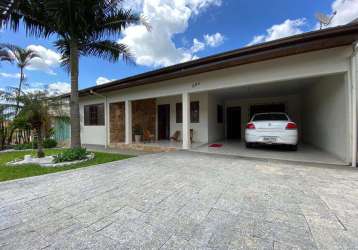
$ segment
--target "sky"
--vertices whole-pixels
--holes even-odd
[[[319,12],[330,15],[335,11],[338,11],[330,26],[343,25],[358,17],[358,0],[273,0],[269,1],[257,0],[128,0],[123,3],[123,8],[129,8],[145,16],[151,26],[150,32],[142,25],[131,26],[124,30],[117,42],[126,44],[135,56],[135,64],[127,64],[122,61],[111,63],[95,57],[80,57],[79,86],[81,89],[164,67],[179,63],[197,59],[219,53],[318,29],[319,27],[314,13]],[[60,66],[60,56],[52,44],[57,38],[43,39],[27,36],[22,28],[17,33],[7,30],[0,30],[0,43],[9,43],[35,50],[41,55],[41,59],[34,59],[25,72],[27,89],[46,89],[53,94],[68,93],[70,89],[68,72]],[[2,61],[0,68],[0,89],[17,86],[19,79],[19,71],[16,66]]]

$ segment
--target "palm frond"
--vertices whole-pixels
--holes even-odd
[[[81,49],[83,55],[86,55],[93,56],[105,59],[111,62],[117,62],[121,56],[125,62],[135,63],[133,58],[134,58],[129,49],[127,45],[118,43],[110,40],[104,40],[102,41],[97,41],[83,45]]]

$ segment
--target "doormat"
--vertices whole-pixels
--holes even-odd
[[[212,144],[210,145],[209,146],[209,147],[218,148],[222,147],[224,145],[222,144]]]

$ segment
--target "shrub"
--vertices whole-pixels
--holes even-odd
[[[45,148],[55,148],[57,145],[57,141],[55,139],[47,138],[49,139],[45,139],[43,142],[44,149]]]
[[[72,149],[68,149],[59,154],[55,156],[54,157],[54,162],[56,163],[73,161],[86,159],[88,154],[89,154],[85,148],[76,148]]]
[[[37,149],[37,141],[34,141],[30,143],[20,144],[14,145],[14,147],[12,147],[16,150],[35,149]],[[57,141],[53,139],[48,138],[43,141],[43,147],[46,148],[55,148],[57,145]]]
[[[31,144],[33,143],[25,143],[23,144],[18,144],[14,145],[13,149],[14,148],[16,150],[22,150],[35,148],[38,146]]]

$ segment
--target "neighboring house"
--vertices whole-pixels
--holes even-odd
[[[81,131],[81,143],[116,147],[131,146],[133,138],[133,127],[138,125],[155,136],[155,140],[168,140],[176,131],[180,131],[180,146],[188,150],[191,146],[190,134],[193,130],[193,143],[209,143],[227,139],[243,139],[245,125],[255,112],[268,111],[286,111],[299,127],[301,142],[313,145],[340,158],[347,164],[356,162],[357,135],[357,55],[355,50],[358,39],[358,23],[346,25],[302,34],[240,49],[172,66],[85,89],[80,91]]]
[[[69,98],[64,98],[60,101],[62,102],[61,108],[55,112],[51,112],[52,114],[52,126],[54,130],[53,138],[57,141],[60,146],[69,146],[70,144],[70,123],[69,119],[64,119],[65,116],[68,117],[70,116]]]

